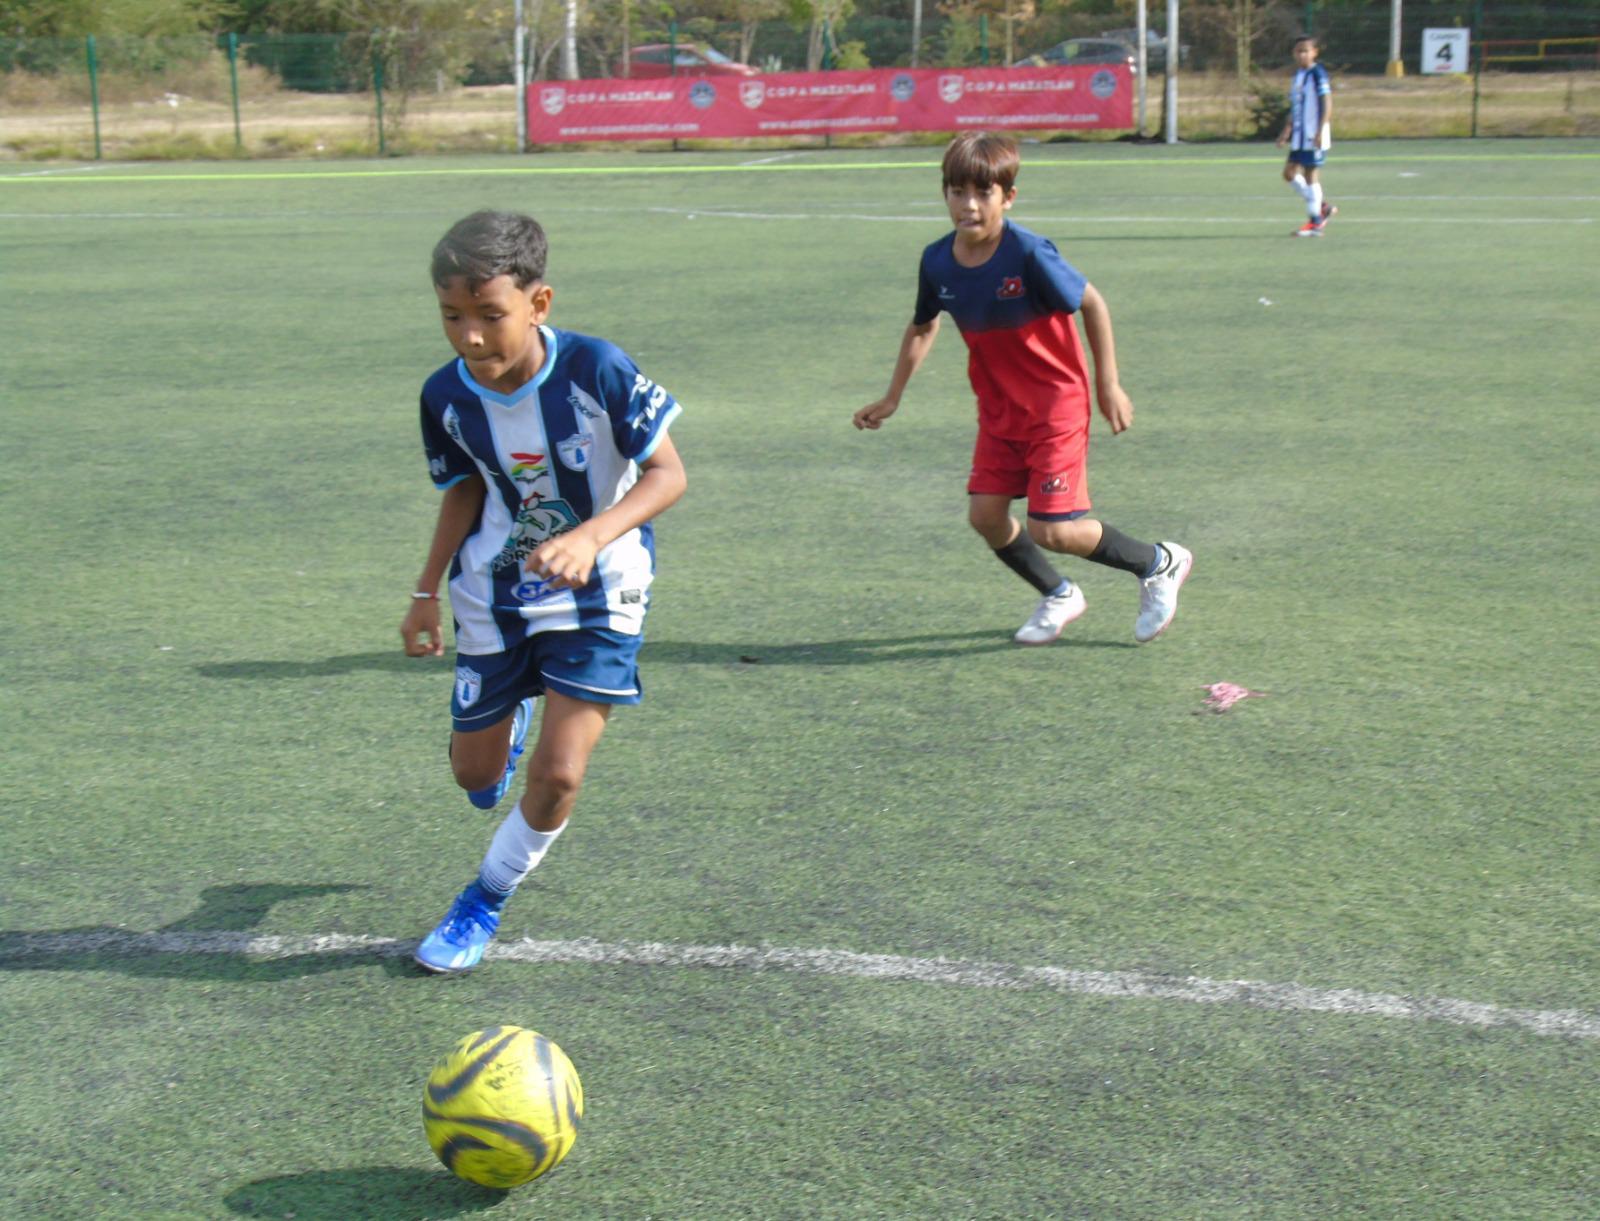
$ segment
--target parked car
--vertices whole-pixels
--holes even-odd
[[[1133,47],[1119,40],[1099,38],[1076,38],[1063,41],[1037,54],[1016,61],[1010,66],[1044,67],[1126,63],[1132,73],[1137,71],[1136,57]]]
[[[1165,71],[1167,48],[1167,41],[1164,35],[1147,26],[1146,31],[1146,46],[1147,66],[1153,71]],[[1137,28],[1129,28],[1102,32],[1101,37],[1125,42],[1137,52]],[[1180,44],[1179,57],[1178,62],[1180,66],[1187,64],[1190,56],[1190,47],[1186,44]]]
[[[641,45],[632,48],[627,61],[619,61],[617,75],[637,79],[649,79],[673,76],[697,76],[720,75],[751,76],[758,74],[756,68],[733,60],[705,43],[685,42],[674,44],[662,43]]]

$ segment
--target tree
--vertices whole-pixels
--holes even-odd
[[[792,20],[799,24],[808,24],[807,50],[807,71],[815,71],[821,68],[825,53],[831,50],[837,53],[837,29],[854,10],[854,0],[789,0],[789,12]]]

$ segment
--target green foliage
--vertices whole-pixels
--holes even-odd
[[[0,37],[41,37],[74,38],[90,35],[176,36],[217,29],[227,9],[224,0],[0,0]]]
[[[858,39],[839,43],[833,59],[833,67],[840,70],[863,69],[870,68],[872,65],[866,51],[866,44]]]
[[[1254,80],[1249,87],[1248,104],[1249,139],[1275,139],[1282,131],[1289,118],[1291,106],[1287,92],[1279,86],[1263,80]]]
[[[940,41],[940,62],[948,67],[969,66],[979,63],[982,55],[982,18],[980,6],[970,0],[949,0],[939,7],[947,16]]]

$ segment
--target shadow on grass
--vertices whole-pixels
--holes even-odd
[[[281,953],[272,936],[251,933],[277,902],[364,889],[354,884],[240,884],[206,888],[196,911],[153,932],[143,933],[101,925],[49,930],[0,930],[0,971],[110,971],[134,977],[217,980],[241,982],[273,982],[351,968],[377,965],[392,976],[422,978],[422,973],[409,962],[413,943],[396,941],[340,945],[334,937],[306,952]],[[304,944],[307,937],[285,939]]]
[[[838,640],[774,645],[756,643],[705,643],[648,639],[641,657],[644,664],[825,665],[860,665],[969,656],[1018,650],[1007,633],[987,628],[964,633],[940,633],[890,638],[856,637]],[[1066,639],[1056,642],[1056,648],[1134,648],[1131,642],[1085,639]]]
[[[1005,630],[986,628],[964,633],[941,633],[889,638],[852,637],[838,640],[766,645],[757,641],[716,643],[645,639],[643,664],[858,665],[958,657],[1016,649]],[[298,679],[337,676],[363,670],[428,673],[429,663],[442,668],[452,664],[449,659],[408,658],[397,650],[335,656],[319,660],[267,660],[197,664],[195,671],[207,678],[248,681]],[[1075,638],[1058,641],[1055,648],[1134,648],[1131,642]]]
[[[392,650],[340,655],[317,660],[299,659],[223,662],[195,665],[194,670],[204,677],[230,680],[297,679],[338,676],[360,671],[425,672],[429,662],[441,667],[448,665],[446,659],[407,657],[397,647]]]
[[[446,1172],[376,1166],[327,1171],[316,1171],[259,1180],[229,1192],[222,1201],[232,1213],[246,1217],[294,1218],[298,1221],[357,1221],[364,1218],[422,1220],[457,1217],[494,1208],[506,1199],[507,1193],[470,1184]]]

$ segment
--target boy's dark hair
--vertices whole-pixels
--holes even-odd
[[[458,221],[437,244],[432,252],[431,271],[433,282],[441,286],[459,276],[475,287],[501,274],[511,276],[519,289],[544,279],[548,248],[546,235],[537,221],[525,214],[482,209]]]
[[[945,151],[942,166],[944,187],[973,185],[983,192],[998,184],[1005,193],[1011,191],[1020,169],[1020,156],[1017,142],[1010,135],[982,132],[966,132],[955,137]]]
[[[1309,43],[1316,50],[1320,50],[1320,43],[1318,38],[1314,35],[1306,33],[1296,36],[1291,45],[1291,50],[1295,49],[1302,43]]]

